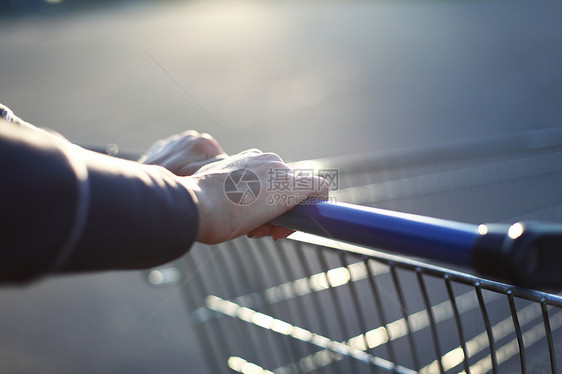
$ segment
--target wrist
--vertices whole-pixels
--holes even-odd
[[[195,204],[197,206],[198,216],[198,230],[196,238],[198,242],[208,243],[210,238],[209,231],[212,226],[208,220],[211,209],[209,200],[206,193],[201,188],[199,178],[183,177],[181,179],[184,187],[189,190],[194,198]]]

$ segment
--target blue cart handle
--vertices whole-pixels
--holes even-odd
[[[306,202],[272,221],[274,224],[332,239],[390,251],[394,253],[421,258],[474,269],[484,275],[520,286],[539,288],[562,289],[562,224],[530,222],[510,225],[498,224],[475,225],[349,204],[322,202],[312,203]]]
[[[323,202],[315,203],[305,202],[271,222],[278,225],[328,238],[391,251],[398,254],[417,257],[449,264],[472,268],[484,275],[517,285],[535,288],[562,289],[562,224],[530,222],[510,225],[497,224],[475,225],[349,204]],[[90,144],[83,147],[94,151],[109,154],[108,149],[113,149],[115,144],[108,148]],[[141,156],[136,152],[119,152],[118,158],[137,159]],[[513,144],[512,138],[507,144]]]

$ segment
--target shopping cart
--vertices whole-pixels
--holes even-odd
[[[414,373],[556,372],[562,345],[562,296],[513,284],[523,284],[545,288],[560,287],[558,243],[560,226],[540,222],[562,220],[562,129],[551,129],[417,149],[294,163],[296,169],[337,170],[337,187],[330,195],[339,201],[472,223],[468,225],[328,203],[301,207],[276,222],[320,235],[298,233],[282,241],[241,238],[215,246],[196,245],[187,255],[169,266],[151,270],[147,277],[154,285],[179,284],[211,373],[372,373],[381,372]],[[494,240],[513,241],[526,235],[527,250],[519,248],[508,254],[497,250],[481,264],[457,241],[468,235],[496,235]],[[396,219],[406,219],[407,231],[396,229]],[[504,222],[508,226],[476,225],[482,222]],[[518,221],[535,223],[510,226]],[[373,212],[376,223],[369,222]]]

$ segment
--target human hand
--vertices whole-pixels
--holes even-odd
[[[279,239],[290,235],[293,231],[289,229],[273,225],[268,222],[309,198],[314,197],[324,199],[328,197],[328,183],[321,177],[297,177],[289,167],[275,154],[262,152],[258,150],[250,150],[202,167],[191,177],[180,178],[184,185],[193,191],[198,199],[199,211],[199,229],[197,241],[209,244],[214,244],[229,240],[244,234],[253,237],[259,237],[271,235],[274,239]],[[242,190],[248,190],[249,183],[259,182],[259,188],[257,196],[253,195],[255,199],[248,203],[242,203],[230,194],[225,193],[225,185],[229,186],[233,179],[237,176],[250,177],[247,185],[243,180],[237,186]],[[275,187],[276,183],[270,183],[273,175],[283,175],[288,187],[296,184],[311,186],[307,189],[298,190]],[[271,199],[279,195],[286,195],[287,199]]]
[[[143,155],[139,161],[146,164],[153,164],[162,166],[179,176],[186,176],[191,175],[205,165],[228,157],[214,138],[208,134],[204,133],[201,134],[195,131],[191,130],[158,141]]]

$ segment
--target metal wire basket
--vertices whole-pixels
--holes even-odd
[[[429,263],[421,252],[416,260],[379,251],[376,244],[356,245],[305,234],[296,234],[290,239],[277,242],[242,238],[215,246],[198,245],[171,267],[155,269],[148,275],[153,283],[182,282],[186,303],[211,372],[270,373],[363,373],[371,372],[421,373],[556,372],[562,345],[562,297],[551,293],[528,289],[483,278],[470,267]],[[513,222],[520,219],[562,221],[562,198],[558,186],[562,185],[562,131],[554,129],[434,147],[293,164],[295,168],[338,169],[338,189],[331,192],[338,200],[471,222]],[[556,274],[560,255],[555,255],[549,268]]]

